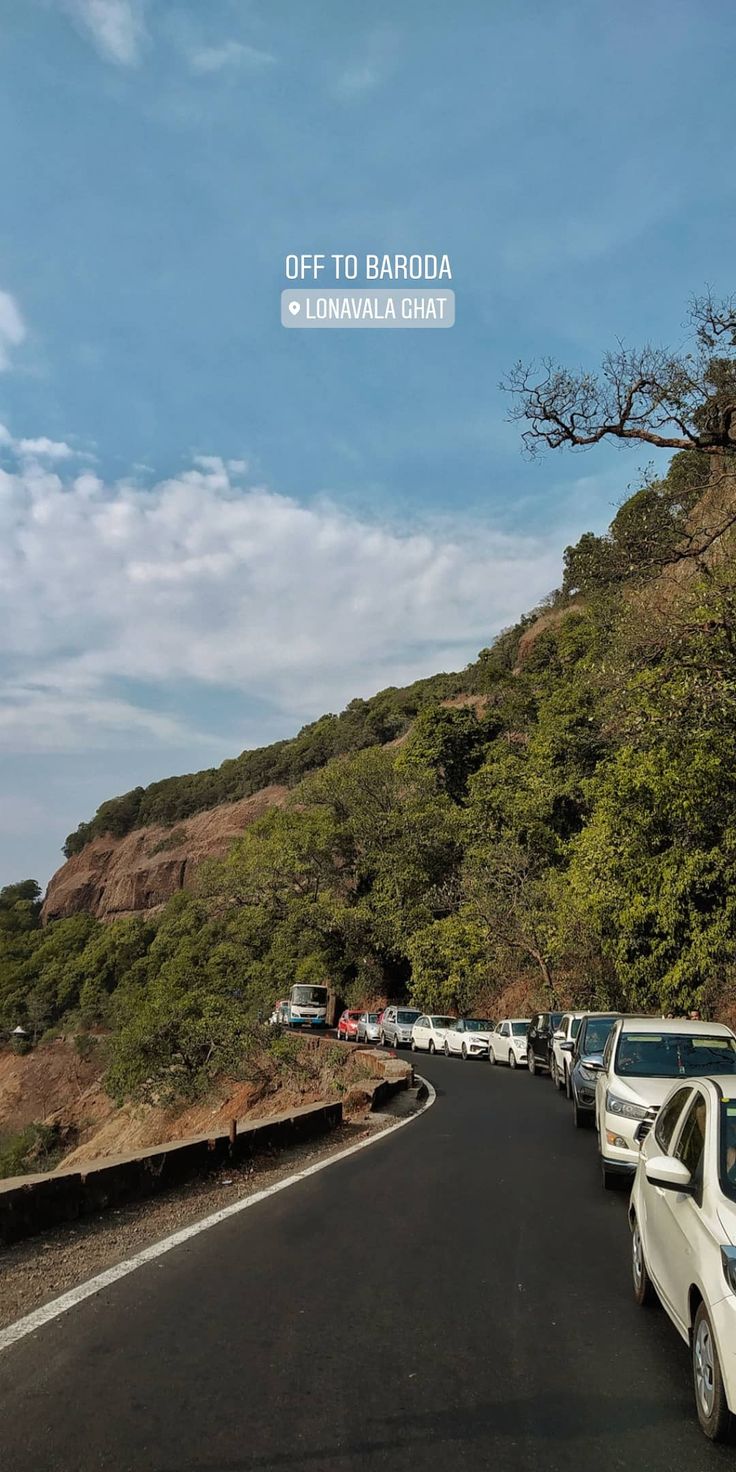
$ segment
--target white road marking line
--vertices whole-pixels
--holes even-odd
[[[419,1110],[367,1139],[358,1142],[250,1196],[245,1197],[151,1245],[53,1300],[0,1331],[0,1352],[6,1349],[102,1290],[143,1266],[214,1226],[338,1162],[370,1146],[420,1117],[436,1101],[436,1092],[430,1083],[417,1074],[416,1078],[427,1086],[428,1098]]]

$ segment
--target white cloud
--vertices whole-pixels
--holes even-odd
[[[5,447],[6,451],[24,461],[31,459],[58,461],[67,460],[75,456],[87,455],[83,452],[77,451],[63,441],[56,441],[44,436],[36,438],[15,439],[5,425],[0,424],[0,448]]]
[[[483,525],[430,525],[419,529],[362,520],[327,502],[304,505],[261,486],[243,489],[233,484],[225,462],[211,455],[196,468],[146,489],[130,481],[107,485],[90,472],[76,475],[38,459],[20,460],[12,472],[0,470],[0,622],[6,683],[0,695],[0,744],[13,751],[115,743],[121,731],[131,730],[150,744],[179,739],[187,722],[175,707],[182,688],[198,683],[205,714],[209,688],[258,698],[300,720],[343,705],[350,697],[438,670],[462,666],[494,634],[558,582],[563,534],[551,545],[529,537],[503,535]]]
[[[228,69],[258,69],[273,64],[275,59],[270,53],[231,39],[217,46],[202,47],[190,53],[189,59],[192,70],[202,74],[209,74]]]
[[[10,367],[10,351],[21,344],[27,335],[27,330],[19,308],[13,296],[8,292],[0,289],[0,372]]]
[[[144,0],[62,0],[63,5],[80,31],[91,39],[103,58],[122,66],[133,66],[139,61],[142,43],[145,37]]]
[[[375,91],[393,72],[398,56],[399,42],[397,34],[391,26],[378,26],[360,41],[361,54],[351,59],[338,76],[334,85],[335,96],[343,100],[350,101],[359,99]]]

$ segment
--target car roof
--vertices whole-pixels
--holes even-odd
[[[626,1015],[621,1018],[622,1025],[621,1032],[682,1034],[683,1032],[696,1036],[700,1035],[734,1037],[733,1030],[725,1024],[700,1020],[658,1018],[650,1016],[639,1017]]]

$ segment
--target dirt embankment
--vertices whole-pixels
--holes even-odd
[[[305,1105],[353,1096],[358,1114],[362,1091],[370,1084],[372,1057],[327,1039],[303,1038],[300,1057],[293,1067],[285,1068],[265,1054],[248,1082],[224,1078],[206,1099],[175,1107],[126,1104],[119,1108],[104,1089],[105,1039],[95,1040],[90,1058],[81,1059],[74,1042],[58,1038],[21,1057],[8,1049],[0,1050],[0,1134],[8,1138],[32,1124],[57,1125],[68,1148],[62,1161],[64,1168],[198,1135],[225,1132],[231,1119],[264,1119]]]
[[[199,865],[206,859],[223,856],[244,830],[272,806],[284,804],[289,790],[281,786],[269,786],[250,797],[200,812],[170,829],[158,826],[137,828],[119,840],[109,835],[99,836],[70,859],[51,878],[41,915],[44,922],[86,911],[103,920],[151,911],[163,906],[174,893],[188,885]]]

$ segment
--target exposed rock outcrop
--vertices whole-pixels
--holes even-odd
[[[119,839],[101,834],[70,859],[52,876],[41,913],[44,922],[86,911],[103,920],[158,909],[190,882],[196,869],[206,858],[221,857],[246,827],[275,805],[283,805],[289,789],[272,785],[247,798],[201,812],[170,828],[155,826],[139,828]]]

